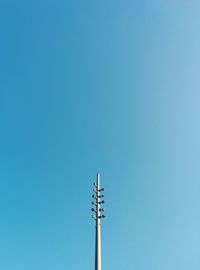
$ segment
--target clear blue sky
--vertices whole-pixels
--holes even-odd
[[[200,1],[172,0],[135,1],[131,0],[34,0],[0,0],[0,270],[94,270],[94,225],[90,217],[90,200],[92,185],[97,171],[101,172],[101,179],[105,189],[107,217],[103,225],[102,240],[102,270],[178,270],[200,270],[200,264],[200,95]]]

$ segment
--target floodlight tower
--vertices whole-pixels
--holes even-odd
[[[95,231],[96,229],[95,246],[95,270],[101,270],[101,222],[101,218],[105,218],[104,211],[105,211],[103,207],[102,206],[104,203],[104,199],[103,201],[104,196],[102,193],[103,190],[104,192],[104,188],[100,188],[100,174],[98,173],[97,172],[96,181],[94,184],[94,188],[93,189],[94,193],[91,197],[95,200],[91,203],[95,206],[92,209],[93,214],[92,217],[95,221],[96,225]]]

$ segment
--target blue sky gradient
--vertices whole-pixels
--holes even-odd
[[[200,169],[199,165],[200,155],[200,45],[200,6],[199,1],[157,1],[112,0],[108,1],[52,0],[29,1],[21,0],[0,0],[0,218],[0,270],[35,270],[94,269],[94,224],[90,217],[92,186],[97,171],[101,172],[101,180],[105,188],[106,216],[102,229],[102,269],[159,270],[200,270],[200,195]]]

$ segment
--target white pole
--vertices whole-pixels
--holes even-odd
[[[95,260],[95,270],[101,270],[101,230],[100,217],[99,219],[100,213],[100,175],[98,172],[97,175],[96,183],[97,189],[97,196],[96,213],[96,241],[95,246],[96,244],[95,251],[96,249]]]

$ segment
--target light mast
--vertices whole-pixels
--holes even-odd
[[[96,225],[95,232],[96,230],[95,243],[95,270],[101,270],[101,218],[105,218],[104,211],[105,211],[103,207],[102,206],[104,203],[104,196],[102,193],[104,190],[104,188],[100,188],[100,174],[98,173],[97,172],[96,181],[94,184],[94,188],[93,189],[94,193],[92,196],[92,197],[94,200],[92,203],[94,207],[92,210],[93,214],[92,217],[95,221]]]

